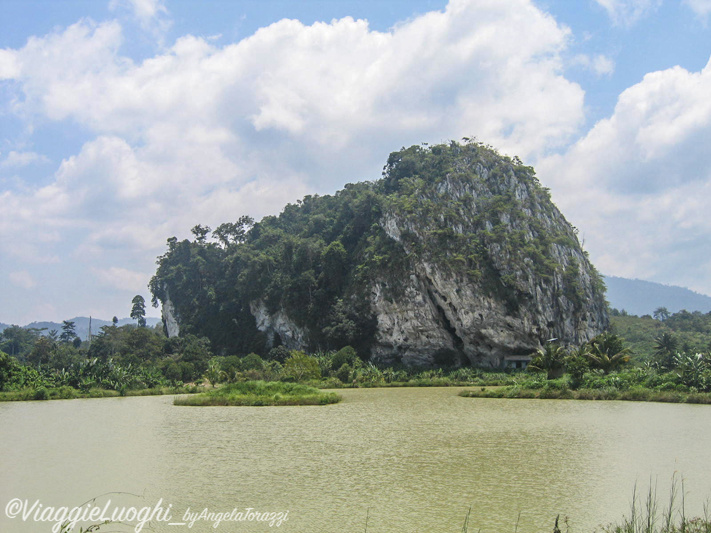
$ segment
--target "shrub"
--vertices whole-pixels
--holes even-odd
[[[292,379],[296,381],[301,381],[315,379],[320,379],[321,375],[317,359],[308,355],[301,351],[294,350],[285,362],[283,370],[284,376]]]
[[[40,388],[36,389],[33,395],[33,399],[36,400],[49,400],[50,396],[48,390],[44,387],[38,387]]]
[[[356,359],[357,355],[355,349],[350,346],[345,346],[336,352],[333,357],[331,361],[331,368],[334,370],[339,370],[345,364],[346,364],[352,367]]]
[[[240,359],[240,366],[242,371],[251,370],[263,370],[264,366],[264,361],[257,353],[251,353]]]
[[[66,385],[52,391],[51,396],[52,398],[63,399],[72,399],[77,397],[77,391],[72,387]]]
[[[277,361],[282,364],[289,358],[290,354],[289,350],[285,346],[281,345],[273,348],[269,351],[268,355],[268,359],[273,361]]]
[[[343,383],[349,383],[351,379],[350,378],[352,370],[351,366],[345,362],[336,372],[336,377]]]

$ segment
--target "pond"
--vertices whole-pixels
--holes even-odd
[[[170,505],[171,520],[154,520],[148,532],[210,531],[363,532],[407,532],[459,532],[470,509],[469,532],[552,531],[556,515],[569,516],[570,532],[591,531],[600,524],[618,520],[628,512],[635,486],[645,497],[651,481],[665,505],[673,476],[684,477],[686,514],[700,514],[711,491],[711,406],[649,403],[460,398],[458,388],[342,389],[343,401],[337,405],[298,407],[173,407],[171,397],[137,397],[0,404],[0,506],[0,531],[25,532],[50,531],[52,523],[7,518],[7,503],[17,498],[48,507],[78,506],[93,498],[101,508],[110,499],[110,507]],[[188,512],[200,514],[206,507],[211,512],[275,513],[288,511],[287,520],[270,528],[267,522],[244,521],[222,522],[216,529],[210,520],[197,520],[190,529]]]

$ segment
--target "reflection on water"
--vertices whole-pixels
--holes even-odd
[[[177,522],[188,508],[192,511],[254,508],[260,511],[289,511],[289,520],[278,529],[255,523],[222,523],[217,531],[362,532],[368,519],[368,533],[459,531],[471,506],[470,531],[495,532],[520,531],[551,531],[555,515],[569,516],[573,532],[591,531],[599,523],[618,519],[627,512],[635,482],[643,492],[653,478],[664,501],[674,471],[684,475],[689,512],[700,513],[703,500],[711,494],[711,407],[623,402],[508,400],[460,398],[454,388],[343,389],[344,401],[334,406],[255,408],[243,407],[175,408],[170,397],[122,398],[0,404],[0,423],[4,429],[0,445],[0,531],[49,531],[49,526],[7,520],[2,510],[11,498],[39,499],[44,505],[73,506],[110,491],[130,494],[103,496],[123,505],[149,506],[161,499],[172,507]],[[191,529],[154,522],[152,532],[215,531],[209,523],[198,523]]]

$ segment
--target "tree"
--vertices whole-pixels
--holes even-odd
[[[248,231],[254,224],[254,219],[248,216],[242,216],[234,223],[230,222],[221,224],[212,232],[213,236],[217,239],[222,247],[226,248],[234,244],[238,244],[244,242]]]
[[[137,321],[139,327],[146,327],[145,312],[145,302],[144,298],[140,295],[136,295],[132,301],[133,307],[130,316],[133,319]]]
[[[208,226],[203,226],[199,224],[190,229],[195,237],[197,243],[202,244],[206,243],[207,236],[211,233],[211,228]]]
[[[658,307],[653,313],[653,317],[658,320],[664,321],[668,319],[670,315],[669,310],[665,307]]]
[[[222,381],[226,378],[226,374],[221,369],[220,361],[213,357],[208,363],[207,370],[205,371],[204,378],[208,380],[214,389],[216,384]]]
[[[17,358],[21,361],[24,361],[25,357],[32,349],[36,341],[40,336],[41,330],[36,328],[24,328],[17,325],[13,325],[0,332],[0,349],[10,355]]]
[[[76,327],[74,321],[68,321],[64,320],[62,326],[62,332],[59,338],[60,342],[67,344],[72,343],[77,336],[76,333]]]
[[[27,356],[28,363],[35,365],[45,365],[49,363],[55,349],[55,343],[48,337],[42,336],[37,339],[33,348]],[[64,340],[65,344],[69,344],[69,342]]]
[[[654,357],[654,362],[662,369],[668,370],[674,367],[674,360],[678,347],[678,342],[676,337],[669,333],[666,332],[659,335],[655,338]]]
[[[591,367],[603,370],[604,374],[608,374],[611,371],[617,369],[625,364],[630,360],[631,352],[624,344],[624,340],[617,335],[609,333],[604,333],[594,338],[590,344],[590,352],[587,357]]]
[[[567,355],[565,349],[561,346],[549,340],[542,348],[538,350],[527,368],[536,371],[545,371],[547,374],[547,379],[554,379],[562,376],[565,367],[565,363]]]
[[[117,327],[118,321],[118,319],[115,315],[112,319],[112,321],[113,327]]]
[[[299,382],[303,380],[316,379],[321,378],[321,371],[317,359],[302,352],[303,351],[293,350],[290,356],[286,361],[284,365],[284,374]]]

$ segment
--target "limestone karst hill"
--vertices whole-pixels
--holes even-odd
[[[209,337],[217,353],[265,353],[276,344],[307,350],[334,349],[351,344],[365,357],[388,363],[502,365],[506,357],[529,354],[552,337],[564,344],[579,344],[602,332],[608,323],[603,282],[579,244],[576,233],[550,199],[548,191],[540,185],[532,169],[478,142],[452,143],[428,147],[414,146],[391,154],[379,181],[349,184],[332,196],[309,196],[285,207],[280,215],[267,217],[256,223],[245,216],[213,230],[196,225],[194,241],[170,239],[151,284],[155,302],[163,305],[164,321],[171,336],[188,332]]]

